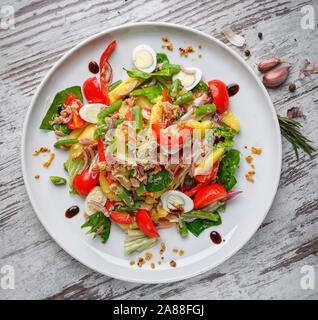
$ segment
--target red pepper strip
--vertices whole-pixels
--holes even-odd
[[[168,93],[168,91],[165,87],[162,91],[163,99],[164,102],[167,101],[171,103],[172,103],[172,102],[171,98],[167,95]]]
[[[116,46],[116,40],[113,40],[103,53],[100,59],[100,79],[102,94],[104,99],[104,103],[107,105],[111,104],[110,103],[110,101],[107,88],[108,84],[106,80],[106,73],[107,61],[111,53],[114,49]]]
[[[161,124],[159,123],[156,123],[152,124],[152,129],[155,135],[158,142],[159,143],[164,146],[173,146],[182,145],[187,138],[192,135],[193,129],[194,128],[185,126],[184,127],[180,132],[179,131],[177,136],[173,137],[160,134],[161,128]]]
[[[104,149],[104,145],[101,139],[102,138],[98,138],[98,149],[99,161],[102,162],[106,161],[106,159]]]
[[[104,99],[99,85],[98,81],[96,77],[93,77],[86,80],[83,85],[83,91],[88,103],[104,103]]]
[[[132,224],[132,219],[129,213],[125,211],[121,212],[116,211],[112,210],[114,207],[114,203],[108,199],[107,200],[105,206],[109,214],[110,219],[117,223],[122,224]]]
[[[129,121],[133,121],[132,111],[129,111],[125,116],[125,118]]]
[[[210,182],[214,180],[217,174],[219,166],[220,161],[216,161],[213,166],[212,169],[212,170],[209,174],[205,175],[198,175],[194,177],[197,181],[202,183],[206,181],[207,179]]]
[[[86,121],[85,121],[81,118],[79,114],[79,110],[82,108],[83,104],[75,95],[71,94],[69,94],[66,99],[64,105],[65,106],[71,106],[76,103],[78,107],[77,106],[76,112],[73,112],[73,116],[71,120],[68,122],[66,124],[67,127],[72,130],[84,127],[86,125]]]

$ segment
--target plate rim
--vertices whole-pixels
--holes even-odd
[[[257,231],[267,215],[271,207],[276,196],[280,180],[282,161],[282,142],[279,124],[276,111],[268,92],[252,68],[246,62],[243,58],[230,47],[214,37],[206,33],[184,25],[164,22],[150,22],[146,21],[121,25],[104,30],[85,39],[69,50],[59,59],[53,65],[44,77],[33,95],[31,102],[27,111],[23,126],[21,145],[21,154],[22,174],[25,186],[32,208],[46,231],[55,242],[66,252],[72,257],[88,268],[97,272],[115,279],[136,283],[150,284],[165,283],[170,283],[191,278],[209,271],[218,266],[231,257],[235,255],[238,251],[244,247]],[[111,273],[106,270],[101,270],[92,264],[85,262],[61,243],[60,239],[55,238],[44,220],[39,213],[40,211],[37,204],[33,198],[30,185],[27,179],[25,155],[26,134],[33,109],[36,101],[43,87],[47,81],[60,65],[70,56],[79,49],[94,40],[107,34],[124,29],[139,26],[162,27],[170,27],[200,35],[225,50],[240,62],[252,76],[261,89],[266,99],[273,117],[276,133],[278,137],[278,152],[276,156],[278,161],[277,166],[272,197],[264,211],[264,215],[260,220],[259,224],[255,225],[252,233],[247,239],[238,245],[226,255],[216,263],[207,266],[185,274],[166,279],[137,279],[130,277]]]

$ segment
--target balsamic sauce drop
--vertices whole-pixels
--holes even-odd
[[[236,95],[240,88],[238,84],[230,84],[227,86],[228,92],[228,93],[230,97]]]
[[[213,230],[210,234],[210,238],[212,242],[216,244],[220,244],[222,242],[222,238],[220,234],[218,232],[214,231]]]
[[[93,61],[90,61],[88,67],[89,71],[95,74],[99,72],[99,66],[97,62]]]
[[[79,213],[80,210],[78,206],[74,205],[75,206],[72,206],[66,210],[65,215],[67,218],[71,218],[75,216]]]

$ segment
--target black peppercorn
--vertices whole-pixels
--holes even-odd
[[[294,84],[290,84],[289,86],[289,90],[290,92],[294,92],[296,89],[296,85]]]
[[[262,32],[259,32],[258,35],[259,39],[262,39],[263,35]]]
[[[248,50],[246,50],[245,53],[246,56],[250,56],[250,51]]]

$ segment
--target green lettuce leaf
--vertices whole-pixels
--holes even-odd
[[[73,182],[74,178],[82,167],[83,167],[84,163],[84,160],[81,158],[74,158],[76,159],[67,160],[64,164],[64,169],[68,172],[69,176],[69,180],[70,192],[72,194],[77,194],[77,193],[73,185]]]
[[[132,253],[134,251],[138,251],[140,252],[146,249],[148,249],[152,247],[156,244],[157,240],[157,238],[153,237],[149,237],[146,235],[140,230],[132,230],[128,229],[128,234],[124,242],[124,249],[125,255]]]
[[[90,227],[90,230],[85,234],[95,233],[102,227],[103,227],[102,231],[97,234],[94,235],[94,239],[97,236],[101,237],[102,243],[106,243],[109,237],[110,233],[111,226],[111,222],[109,218],[105,216],[102,212],[98,211],[88,217],[85,222],[81,227],[81,228]]]

